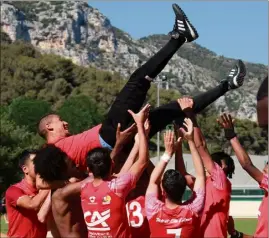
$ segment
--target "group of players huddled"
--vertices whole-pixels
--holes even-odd
[[[240,164],[251,177],[256,180],[265,193],[260,209],[257,228],[255,234],[246,235],[235,229],[233,219],[229,214],[232,185],[229,180],[235,172],[234,160],[224,152],[209,154],[204,136],[196,120],[196,115],[224,94],[243,85],[246,72],[244,63],[240,60],[224,79],[214,88],[193,97],[184,97],[153,109],[145,102],[146,96],[152,82],[182,45],[198,38],[197,31],[177,4],[172,4],[175,15],[175,24],[167,44],[144,64],[134,72],[113,103],[103,123],[76,135],[70,135],[67,123],[55,114],[46,115],[39,121],[38,132],[47,142],[41,149],[24,151],[19,157],[19,165],[25,176],[19,183],[10,186],[5,193],[7,215],[9,223],[8,237],[46,237],[49,230],[54,237],[82,238],[87,237],[97,238],[154,237],[188,237],[199,238],[234,237],[268,237],[268,162],[263,171],[255,167],[239,141],[234,128],[234,121],[230,114],[222,114],[217,121],[224,131],[225,137],[229,141]],[[155,167],[149,158],[149,139],[172,122],[175,129],[165,131],[164,136],[165,151]],[[257,112],[259,125],[266,129],[268,125],[268,76],[261,85],[257,95]],[[187,141],[192,158],[196,176],[187,173],[183,160],[182,145],[183,139]],[[192,195],[188,201],[182,201],[187,186],[191,189]],[[165,169],[173,155],[175,159],[175,169]]]

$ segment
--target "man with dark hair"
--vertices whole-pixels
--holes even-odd
[[[105,180],[109,178],[108,177],[112,172],[113,167],[112,165],[112,161],[110,155],[110,150],[106,148],[95,148],[88,153],[87,158],[87,162],[88,168],[94,176],[95,177],[101,178]]]
[[[92,176],[88,181],[84,183],[81,189],[81,196],[82,208],[84,213],[84,217],[88,230],[88,237],[131,237],[125,205],[125,200],[129,192],[134,186],[148,164],[149,160],[148,139],[146,135],[144,124],[148,117],[149,109],[148,103],[140,112],[136,114],[129,110],[128,111],[132,116],[138,128],[139,146],[139,155],[137,160],[131,167],[127,173],[120,174],[116,178],[112,178],[113,166],[109,150],[105,148],[96,148],[88,153],[87,158],[88,169]]]
[[[202,159],[206,170],[206,187],[205,204],[201,215],[200,224],[198,225],[195,237],[201,238],[206,237],[227,237],[227,222],[229,214],[229,209],[231,193],[231,184],[227,177],[231,177],[234,172],[234,163],[232,158],[223,152],[218,152],[210,155],[208,151],[205,139],[200,128],[199,128],[192,109],[193,105],[193,99],[185,97],[187,98],[179,99],[179,103],[182,109],[186,114],[186,116],[190,117],[194,124],[194,138],[195,144]],[[182,156],[182,151],[176,151],[177,169],[185,176],[188,186],[192,189],[195,181],[195,177],[187,173]]]
[[[53,145],[47,145],[39,150],[36,154],[36,156],[34,160],[35,172],[41,179],[48,183],[52,183],[56,181],[67,180],[72,177],[79,178],[83,178],[83,173],[78,169],[73,161],[69,159],[65,152]],[[39,184],[36,185],[39,186]]]
[[[223,170],[228,178],[232,179],[232,175],[233,175],[235,170],[235,166],[234,161],[231,156],[230,156],[226,153],[222,151],[218,152],[216,152],[212,154],[211,155],[212,160],[220,166]]]
[[[264,190],[265,194],[259,209],[258,222],[256,231],[253,237],[268,237],[268,161],[262,171],[255,166],[252,162],[249,156],[240,143],[234,130],[234,122],[231,116],[224,113],[218,120],[219,124],[224,130],[226,139],[229,140],[236,155],[238,160],[242,167],[253,179],[257,181],[260,186],[260,188]],[[250,237],[244,234],[233,229],[230,233],[233,238],[238,237]],[[261,120],[264,122],[266,120]]]
[[[164,173],[166,167],[182,138],[180,137],[175,144],[174,133],[171,131],[166,132],[164,136],[165,152],[151,174],[150,180],[145,199],[145,208],[150,227],[151,237],[195,237],[195,229],[197,229],[197,222],[199,214],[203,207],[205,196],[205,178],[203,164],[194,142],[193,127],[191,120],[186,118],[184,121],[184,126],[187,130],[182,128],[180,129],[184,138],[188,141],[196,173],[196,180],[194,184],[194,190],[193,198],[182,204],[182,197],[186,188],[186,179],[178,171],[171,169],[168,170]],[[164,199],[164,202],[158,199],[159,195],[159,187],[161,187],[162,195]]]
[[[33,161],[36,155],[37,151],[33,150],[25,150],[19,157],[19,166],[22,170],[24,174],[24,178],[20,182],[9,187],[6,192],[6,203],[9,225],[8,233],[8,237],[17,237],[26,238],[33,237],[33,238],[40,237],[38,238],[46,237],[47,233],[47,229],[46,224],[43,224],[38,220],[37,213],[39,209],[49,193],[50,192],[46,190],[38,191],[36,188],[36,178]]]
[[[47,145],[47,146],[39,150],[36,155],[34,162],[35,167],[35,171],[37,175],[37,186],[44,188],[53,188],[53,190],[51,198],[47,198],[45,207],[43,212],[45,217],[52,209],[52,214],[57,228],[53,227],[52,232],[58,232],[63,237],[67,237],[78,238],[87,236],[87,231],[82,212],[80,198],[79,196],[70,196],[67,200],[63,191],[63,187],[70,183],[70,181],[75,182],[86,177],[75,165],[72,160],[70,160],[66,154],[58,148],[53,145]]]
[[[135,126],[128,127],[133,120],[127,111],[129,109],[135,112],[139,111],[144,102],[152,80],[160,73],[177,50],[186,42],[190,42],[198,38],[198,34],[190,22],[181,8],[177,5],[173,3],[173,9],[175,13],[175,24],[169,42],[158,52],[143,65],[132,74],[130,78],[113,103],[103,123],[91,129],[79,134],[70,136],[68,128],[68,123],[64,121],[57,115],[52,114],[42,118],[39,124],[39,134],[45,137],[48,144],[54,144],[65,152],[71,160],[83,170],[86,170],[87,166],[85,160],[87,152],[92,149],[99,147],[104,147],[112,149],[115,145],[116,139],[115,135],[118,123],[120,123],[122,129],[132,134]],[[230,90],[240,87],[243,83],[244,78],[246,71],[243,63],[240,59],[237,66],[229,72],[229,76],[213,89],[194,97],[194,110],[197,114],[217,99]],[[151,125],[151,129],[149,137],[151,137],[164,128],[168,124],[178,117],[184,118],[184,114],[176,101],[167,104],[155,109],[150,112],[149,118]]]

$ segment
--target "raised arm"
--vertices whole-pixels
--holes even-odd
[[[119,154],[122,150],[123,148],[133,137],[134,136],[137,129],[135,124],[132,124],[130,127],[123,131],[122,132],[120,131],[121,127],[120,122],[117,127],[116,136],[116,142],[114,147],[111,153],[111,159],[115,161],[117,164],[117,159]]]
[[[147,167],[149,160],[149,155],[148,140],[144,126],[144,124],[148,117],[149,113],[150,105],[148,104],[143,107],[140,112],[136,114],[130,110],[128,110],[128,111],[132,116],[137,126],[138,131],[139,143],[139,155],[137,160],[132,166],[129,171],[132,174],[138,179],[141,175],[146,167]]]
[[[195,117],[191,118],[194,122],[194,141],[198,151],[202,159],[204,165],[206,169],[209,174],[213,174],[212,173],[215,167],[215,165],[212,159],[207,147],[205,138],[200,128],[199,127]]]
[[[139,153],[139,142],[137,141],[135,141],[135,143],[128,157],[120,171],[117,176],[121,176],[120,175],[128,172],[133,165],[137,158]]]
[[[188,142],[191,153],[194,166],[196,175],[196,179],[195,181],[193,190],[196,191],[200,190],[198,189],[204,190],[205,188],[205,175],[203,165],[203,163],[194,142],[194,137],[193,124],[191,120],[192,119],[186,118],[184,121],[183,125],[187,128],[188,131],[186,132],[184,128],[180,128],[180,131],[183,133],[184,137]]]
[[[148,187],[146,193],[146,194],[150,194],[155,193],[153,194],[158,194],[158,191],[162,176],[166,167],[173,155],[175,150],[175,137],[174,132],[173,132],[169,130],[164,133],[165,152],[158,163],[155,167],[151,175]],[[179,137],[178,142],[180,142],[181,138],[180,139]]]
[[[229,140],[235,153],[238,160],[244,170],[254,179],[259,183],[261,183],[263,178],[263,172],[258,169],[258,168],[254,166],[250,158],[240,143],[234,130],[234,121],[229,113],[229,115],[228,115],[224,113],[221,117],[217,120],[219,124],[224,130],[226,139]]]
[[[194,114],[192,109],[193,107],[193,100],[194,99],[185,97],[178,100],[178,102],[185,115],[192,120],[194,128],[194,139],[195,145],[203,161],[203,163],[205,167],[209,174],[211,174],[214,169],[214,163],[211,158],[209,151],[208,151],[205,138],[202,133],[201,129],[200,129],[196,120],[195,114]]]
[[[126,161],[121,169],[119,174],[118,175],[118,176],[122,174],[127,173],[131,168],[136,160],[137,160],[139,152],[139,137],[138,132],[135,136],[135,142],[133,147]],[[147,137],[147,139],[150,131],[150,124],[148,119],[147,119],[144,124],[145,132]]]
[[[191,189],[193,189],[194,184],[195,180],[195,177],[190,174],[186,171],[185,164],[183,158],[182,143],[182,139],[178,144],[175,149],[175,170],[178,170],[185,178],[187,182],[187,186]],[[175,134],[176,136],[176,141],[179,137],[179,127],[178,129],[177,125],[174,125]]]

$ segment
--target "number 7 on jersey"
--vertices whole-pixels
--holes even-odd
[[[179,229],[167,229],[167,234],[174,234],[175,236],[175,238],[180,238],[182,228],[177,228]]]

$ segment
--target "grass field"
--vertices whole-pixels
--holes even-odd
[[[1,216],[0,231],[0,233],[6,234],[7,233],[8,225],[7,223],[6,225],[6,223],[3,216]],[[1,238],[1,234],[0,236]]]
[[[257,223],[257,219],[247,219],[243,218],[245,219],[235,219],[235,223],[236,229],[246,234],[253,235],[255,231]],[[7,229],[8,227],[3,217],[1,217],[1,222],[0,233],[7,233]]]

